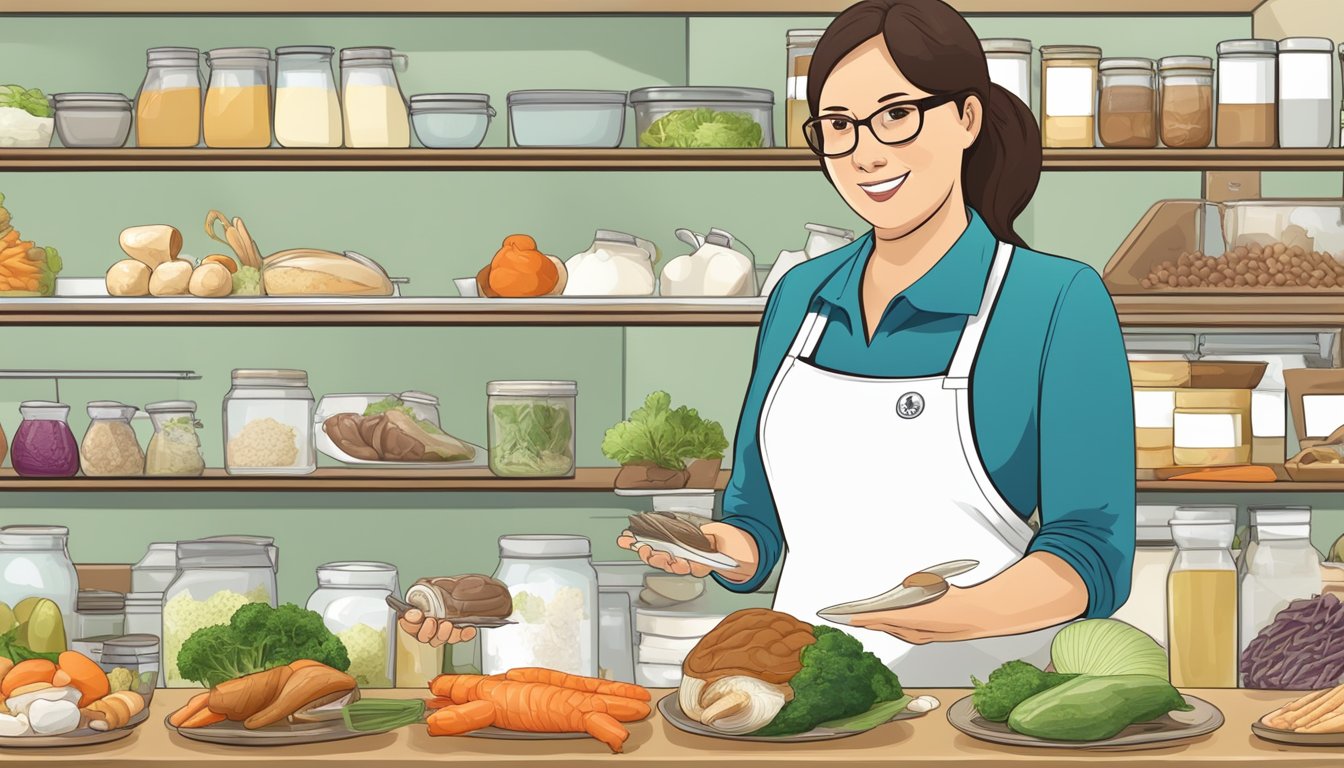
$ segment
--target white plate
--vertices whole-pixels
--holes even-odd
[[[721,554],[702,552],[695,550],[670,542],[635,537],[635,550],[646,544],[657,550],[685,560],[716,568],[738,568],[738,562]]]

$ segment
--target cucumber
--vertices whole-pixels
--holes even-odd
[[[1083,675],[1031,697],[1012,710],[1008,722],[1009,727],[1016,732],[1037,738],[1056,741],[1093,741],[1111,738],[1133,724],[1154,720],[1172,711],[1188,711],[1192,708],[1168,681],[1148,675],[1089,676]]]

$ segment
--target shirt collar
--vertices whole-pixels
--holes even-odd
[[[945,255],[926,273],[896,298],[903,298],[919,310],[933,313],[970,316],[979,312],[989,271],[998,242],[978,213],[968,207],[969,221],[968,227]],[[872,230],[844,248],[849,251],[843,262],[820,286],[816,297],[845,312],[851,318],[862,318],[860,287],[867,261],[873,249],[874,234]]]

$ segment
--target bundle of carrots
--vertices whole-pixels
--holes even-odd
[[[568,674],[543,668],[516,668],[503,675],[441,675],[430,682],[430,691],[437,697],[428,703],[437,710],[427,718],[430,736],[460,735],[488,726],[533,733],[586,733],[601,741],[618,754],[630,734],[622,724],[641,720],[649,716],[651,695],[647,689],[636,685]]]
[[[1331,733],[1344,733],[1344,684],[1331,689],[1319,690],[1306,695],[1263,717],[1260,722],[1266,726],[1279,730],[1310,734]]]
[[[60,257],[55,248],[37,246],[33,241],[25,241],[13,226],[10,212],[3,206],[4,196],[0,194],[0,295],[25,296],[50,296],[54,292],[56,275],[63,266]]]

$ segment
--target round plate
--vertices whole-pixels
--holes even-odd
[[[149,707],[147,707],[130,720],[125,727],[107,731],[97,731],[87,728],[60,735],[40,736],[35,735],[11,737],[0,737],[0,748],[45,748],[78,747],[101,744],[117,741],[130,736],[133,730],[149,718]]]
[[[1263,739],[1278,743],[1301,746],[1330,747],[1344,746],[1344,733],[1299,733],[1268,727],[1257,721],[1250,725],[1253,733]]]
[[[1204,736],[1218,729],[1225,722],[1222,713],[1211,703],[1183,693],[1184,699],[1195,708],[1188,712],[1173,712],[1155,721],[1134,724],[1110,739],[1095,741],[1058,741],[1039,739],[1012,731],[1007,724],[982,719],[974,708],[971,696],[967,696],[954,703],[948,710],[947,717],[951,725],[967,735],[982,741],[1021,747],[1100,750],[1136,750],[1162,748]]]
[[[718,732],[687,716],[680,707],[675,691],[658,701],[657,710],[671,725],[679,730],[696,735],[719,739],[738,741],[773,743],[802,743],[834,740],[858,735],[873,729],[857,730],[842,730],[819,727],[803,733],[781,736],[728,735]],[[906,710],[892,718],[889,722],[911,719],[921,717],[923,713],[917,713]]]
[[[342,719],[317,723],[297,724],[281,723],[260,729],[249,730],[240,722],[227,721],[200,728],[176,728],[168,722],[170,715],[164,719],[165,726],[186,738],[202,742],[230,746],[292,746],[336,741],[380,734],[387,731],[353,731],[348,729]]]

